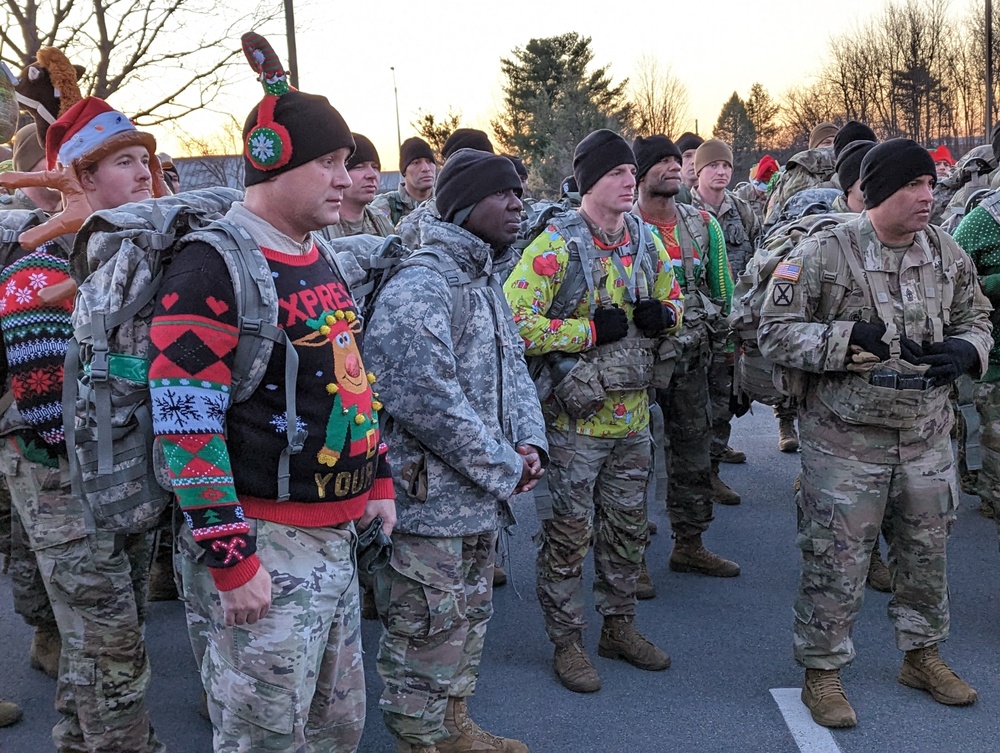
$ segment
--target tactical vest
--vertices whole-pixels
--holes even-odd
[[[817,398],[838,418],[848,424],[881,426],[892,429],[913,430],[948,398],[950,386],[917,389],[879,386],[875,370],[865,375],[849,372],[845,374],[827,374],[817,382]],[[890,273],[864,268],[862,249],[877,241],[870,229],[859,237],[857,220],[833,227],[827,239],[838,244],[841,254],[862,296],[846,296],[851,288],[840,286],[829,292],[832,299],[827,311],[838,311],[835,318],[842,321],[870,321],[874,318],[886,325],[886,339],[890,340],[890,360],[876,365],[880,372],[894,372],[903,376],[921,374],[925,369],[913,367],[900,359],[900,334],[897,330],[889,282]],[[929,226],[924,234],[935,258],[919,267],[920,284],[934,342],[944,341],[944,327],[949,324],[954,292],[954,278],[964,262],[939,236],[935,226]],[[935,261],[940,261],[940,271],[935,269]]]
[[[541,400],[553,395],[571,418],[584,420],[597,412],[607,399],[607,391],[633,391],[668,385],[677,352],[668,338],[657,339],[645,337],[630,320],[628,335],[621,340],[597,346],[580,353],[556,352],[533,358],[529,366]],[[625,295],[632,303],[651,295],[658,253],[651,234],[645,223],[630,214],[624,215],[630,239],[629,249],[633,258],[631,278],[615,251],[605,251],[596,247],[589,227],[576,211],[554,217],[553,224],[566,243],[569,259],[565,277],[545,316],[551,319],[563,319],[572,314],[586,295],[591,320],[598,306],[612,306],[612,301],[606,290],[606,275],[601,261],[609,256],[621,276],[626,280]]]

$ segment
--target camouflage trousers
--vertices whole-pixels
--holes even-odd
[[[594,548],[595,575],[594,588],[596,609],[602,616],[635,614],[637,581],[648,535],[645,495],[652,467],[650,436],[647,428],[635,435],[623,438],[599,438],[548,429],[550,464],[547,471],[549,489],[552,496],[552,517],[541,521],[541,531],[536,535],[537,553],[537,593],[549,639],[557,644],[576,639],[585,627],[582,570],[583,563],[592,543]]]
[[[220,598],[209,569],[190,555],[181,557],[183,594],[192,646],[202,646],[201,678],[208,698],[215,753],[351,753],[357,749],[365,722],[365,684],[362,660],[360,612],[356,566],[356,536],[353,527],[302,528],[255,520],[258,557],[272,578],[272,604],[265,618],[252,625],[226,626]],[[193,552],[197,546],[186,526],[180,533],[182,551]]]
[[[793,420],[797,419],[798,405],[795,398],[787,398],[783,404],[774,406],[773,410],[774,416],[777,420]]]
[[[664,415],[665,429],[665,451],[668,488],[666,506],[675,536],[690,537],[705,533],[713,519],[713,508],[710,475],[711,470],[710,451],[712,439],[712,424],[708,380],[708,362],[692,362],[684,373],[675,373],[667,389],[658,391],[657,398]]]
[[[55,617],[38,567],[36,558],[30,547],[20,516],[13,511],[8,485],[4,477],[0,474],[0,552],[4,557],[4,571],[10,574],[15,612],[23,617],[28,625],[37,628],[55,629]]]
[[[385,686],[379,702],[386,726],[394,736],[416,746],[430,746],[449,735],[443,725],[448,697],[470,697],[475,691],[488,623],[493,613],[492,598],[497,532],[493,531],[462,537],[442,538],[393,533],[394,550],[390,566],[377,573],[375,581],[376,605],[385,625],[379,648],[377,667]]]
[[[983,383],[975,383],[974,391],[975,401],[981,424],[982,466],[978,473],[977,490],[982,501],[992,506],[994,513],[994,519],[998,527],[998,535],[1000,535],[1000,521],[996,514],[1000,509],[1000,383]]]
[[[147,578],[151,552],[151,537],[148,533],[128,536],[99,532],[87,535],[81,503],[70,494],[66,469],[50,468],[26,460],[10,438],[0,447],[0,469],[7,477],[14,509],[20,515],[49,597],[62,642],[55,706],[62,717],[53,730],[53,740],[60,752],[103,753],[158,753],[164,750],[152,729],[146,697],[151,670],[143,638]]]
[[[856,656],[851,632],[863,600],[870,555],[880,529],[887,544],[893,594],[887,611],[895,627],[897,648],[905,651],[932,645],[947,639],[949,627],[949,603],[946,566],[947,536],[958,498],[956,472],[950,440],[946,435],[918,460],[904,463],[879,463],[839,458],[815,450],[806,440],[802,446],[801,487],[797,497],[799,512],[797,544],[803,555],[798,597],[794,607],[794,652],[796,660],[807,669],[839,669],[850,664]]]
[[[733,417],[730,402],[734,366],[733,361],[733,353],[724,351],[725,343],[718,343],[713,341],[711,361],[708,368],[708,383],[712,422],[711,441],[711,455],[716,458],[724,453],[729,443],[732,429],[731,424]]]

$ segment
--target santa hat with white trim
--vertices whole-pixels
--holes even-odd
[[[151,172],[153,176],[153,196],[161,196],[167,194],[162,184],[162,172],[156,153],[156,140],[151,134],[138,130],[126,116],[110,107],[104,100],[96,97],[89,97],[79,101],[57,119],[48,129],[46,136],[46,160],[48,169],[52,170],[59,164],[79,170],[87,168],[114,151],[133,145],[143,146],[149,155]]]

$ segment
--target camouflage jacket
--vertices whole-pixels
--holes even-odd
[[[364,234],[386,237],[393,234],[394,230],[387,217],[379,211],[374,211],[370,205],[364,208],[362,217],[357,223],[351,223],[342,218],[340,222],[335,225],[328,226],[319,232],[328,240]]]
[[[382,214],[389,219],[392,226],[396,227],[402,218],[414,211],[421,204],[406,192],[402,184],[396,190],[377,195],[370,204],[370,208]]]
[[[15,189],[13,194],[6,193],[0,194],[0,211],[11,210],[34,210],[39,208],[21,189]]]
[[[815,187],[839,187],[836,177],[832,147],[825,147],[821,149],[810,149],[794,155],[788,162],[785,170],[768,200],[765,222],[770,224],[774,221],[772,217],[792,195],[804,189]]]
[[[747,182],[742,182],[733,191],[734,195],[746,201],[760,221],[763,222],[765,212],[767,203],[767,195],[757,191],[751,183]]]
[[[440,219],[436,206],[435,196],[433,196],[421,204],[412,212],[406,215],[396,226],[396,231],[400,236],[405,247],[412,250],[418,249],[421,244],[421,234],[420,225],[423,218],[428,215],[436,219]]]
[[[762,224],[748,203],[727,190],[723,203],[718,211],[703,200],[697,191],[692,192],[692,206],[710,213],[716,218],[722,228],[731,269],[734,279],[744,272],[747,263],[752,256],[758,241],[762,234]]]
[[[397,491],[398,531],[423,536],[458,537],[494,530],[513,521],[508,502],[521,477],[522,461],[514,447],[524,444],[533,445],[546,457],[548,447],[538,397],[524,361],[524,346],[492,269],[492,251],[483,241],[456,226],[427,215],[421,223],[421,244],[453,259],[473,279],[491,276],[490,285],[467,288],[462,297],[468,302],[458,330],[453,329],[453,295],[441,272],[422,266],[403,267],[379,296],[365,336],[365,361],[378,376],[379,396],[390,417],[385,430]]]
[[[758,339],[763,355],[780,365],[809,373],[805,395],[799,411],[801,440],[821,452],[843,458],[890,464],[917,460],[930,446],[947,439],[952,421],[948,386],[919,391],[920,402],[893,389],[895,408],[909,409],[915,425],[895,429],[871,417],[848,422],[836,411],[837,402],[851,391],[861,406],[869,399],[882,401],[887,388],[876,388],[846,369],[850,336],[856,321],[869,318],[879,322],[877,295],[854,274],[839,275],[831,282],[824,271],[847,268],[850,253],[875,289],[882,278],[889,301],[881,307],[892,312],[892,322],[899,333],[919,343],[935,339],[935,319],[944,337],[962,338],[977,348],[982,372],[986,370],[991,341],[989,315],[992,307],[978,286],[972,259],[945,233],[933,227],[918,233],[913,244],[905,250],[887,248],[877,238],[866,212],[838,227],[854,238],[846,244],[835,228],[814,234],[798,245],[771,278],[762,308]],[[950,289],[953,294],[948,316],[939,316]],[[926,294],[925,283],[933,290],[933,297]]]

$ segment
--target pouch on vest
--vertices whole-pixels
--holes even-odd
[[[596,414],[607,400],[607,396],[600,373],[593,363],[583,358],[578,358],[562,379],[553,385],[552,392],[562,409],[573,419],[584,420]]]
[[[669,387],[673,375],[679,364],[678,351],[673,338],[665,337],[659,341],[656,350],[650,386],[657,389],[665,389]]]

